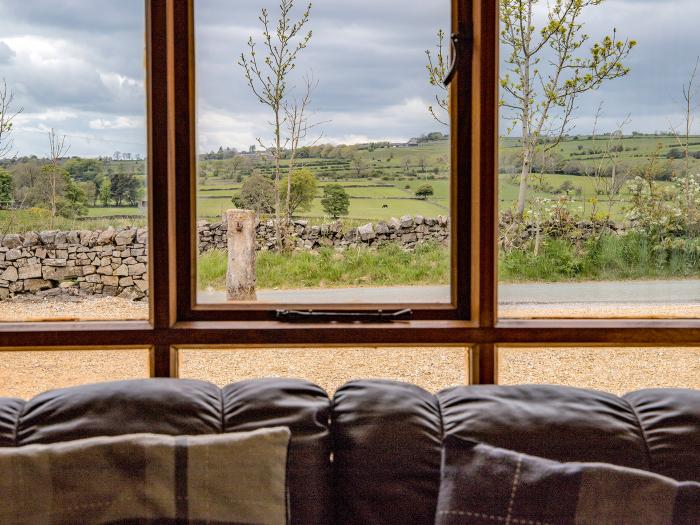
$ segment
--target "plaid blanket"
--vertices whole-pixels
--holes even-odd
[[[141,523],[282,524],[287,522],[286,462],[290,434],[289,429],[280,427],[247,432],[200,436],[172,436],[144,434],[92,438],[55,444],[0,449],[0,525]]]
[[[561,463],[469,441],[452,436],[445,439],[441,483],[438,501],[436,525],[559,525],[700,525],[700,483],[680,482],[648,472],[601,463]]]

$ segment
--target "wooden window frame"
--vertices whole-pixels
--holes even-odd
[[[646,319],[620,320],[505,320],[497,317],[497,217],[498,91],[499,3],[492,0],[453,0],[453,32],[473,31],[473,47],[470,58],[462,58],[452,88],[453,173],[471,173],[471,180],[452,176],[452,247],[457,256],[453,269],[453,303],[450,307],[417,310],[414,320],[389,324],[286,324],[270,319],[268,311],[193,307],[195,255],[194,179],[191,175],[195,158],[192,0],[147,0],[147,80],[150,319],[146,321],[19,323],[0,323],[0,350],[41,350],[64,347],[93,349],[150,348],[152,358],[151,377],[177,377],[177,348],[200,348],[230,346],[330,346],[425,345],[470,347],[469,382],[487,384],[497,382],[497,346],[583,346],[590,347],[665,346],[685,347],[700,346],[700,320]]]

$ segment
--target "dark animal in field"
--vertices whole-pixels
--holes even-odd
[[[383,203],[382,208],[388,208],[388,204],[384,204]]]

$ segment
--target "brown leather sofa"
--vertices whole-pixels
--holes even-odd
[[[439,484],[442,439],[450,434],[560,461],[597,461],[643,469],[681,480],[700,481],[700,391],[673,389],[642,390],[619,397],[601,392],[553,386],[477,386],[452,388],[433,395],[413,385],[384,381],[353,381],[340,388],[331,401],[321,388],[301,380],[273,379],[238,382],[221,389],[209,383],[190,380],[154,379],[93,385],[50,391],[27,401],[0,398],[0,446],[9,447],[39,443],[50,443],[94,436],[144,432],[191,435],[249,430],[269,426],[289,426],[292,434],[288,471],[292,522],[296,524],[429,524],[433,522]]]

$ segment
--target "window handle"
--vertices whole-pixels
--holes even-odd
[[[276,310],[276,317],[279,321],[288,322],[325,322],[374,323],[398,321],[409,320],[413,313],[411,309],[403,309],[392,312],[386,312],[382,310],[378,310],[374,312],[355,312],[333,311],[316,311],[310,310],[306,311],[292,310]]]
[[[449,69],[444,79],[443,83],[445,87],[448,87],[452,81],[457,71],[461,54],[465,45],[471,46],[473,38],[469,32],[464,35],[457,33],[453,33],[450,38],[451,44],[451,61]]]

